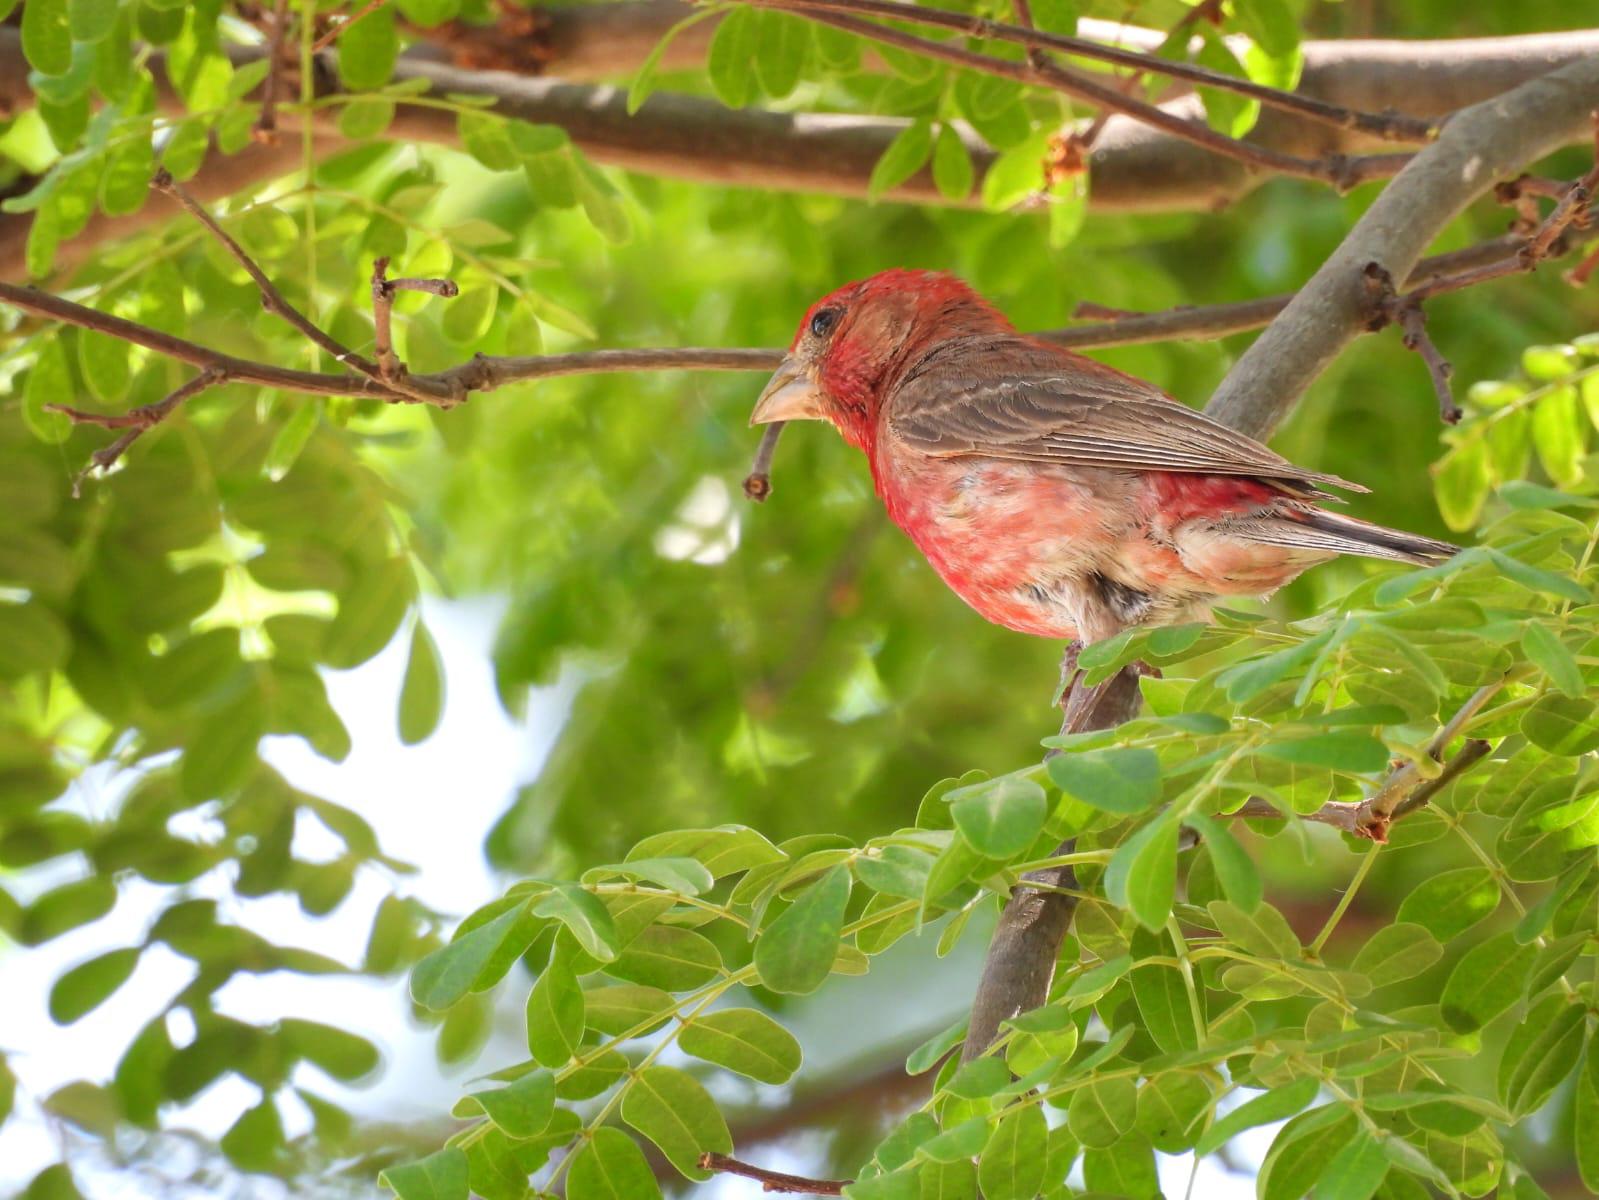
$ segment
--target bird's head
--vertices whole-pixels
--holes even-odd
[[[1009,321],[962,281],[948,273],[895,269],[840,288],[814,303],[802,320],[787,355],[759,397],[751,417],[752,425],[807,419],[828,420],[856,447],[867,451],[874,440],[882,402],[904,369],[943,340],[968,334],[1011,331]]]

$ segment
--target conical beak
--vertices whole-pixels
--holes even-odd
[[[802,364],[792,356],[787,356],[759,395],[751,417],[751,425],[757,425],[806,419],[823,419],[821,397]]]

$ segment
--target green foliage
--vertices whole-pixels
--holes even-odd
[[[1432,400],[1411,356],[1375,338],[1340,363],[1282,436],[1289,455],[1375,486],[1361,514],[1420,530],[1438,513],[1472,548],[1431,571],[1326,567],[1261,611],[1125,636],[1083,653],[1094,679],[1143,658],[1148,715],[1117,733],[1046,742],[1064,753],[1036,763],[1056,648],[980,626],[884,527],[864,469],[833,438],[795,429],[783,443],[774,501],[757,511],[730,501],[745,458],[750,379],[564,379],[484,397],[447,414],[222,386],[194,401],[73,498],[72,471],[109,440],[46,406],[121,413],[167,396],[188,370],[99,333],[0,318],[0,859],[0,927],[19,953],[101,928],[134,886],[160,897],[147,927],[74,955],[48,992],[48,1015],[64,1025],[102,1019],[153,950],[193,970],[100,1075],[24,1101],[83,1138],[114,1146],[232,1074],[255,1092],[216,1148],[236,1170],[289,1175],[332,1157],[409,1199],[658,1196],[654,1151],[688,1180],[703,1152],[725,1152],[740,1079],[778,1087],[803,1078],[796,1006],[849,976],[899,996],[907,956],[974,942],[1022,874],[1068,858],[1083,892],[1046,1006],[1008,1021],[990,1057],[956,1070],[960,1020],[908,1056],[932,1097],[894,1130],[854,1129],[837,1153],[864,1198],[1150,1193],[1156,1154],[1215,1154],[1241,1132],[1278,1121],[1261,1195],[1537,1194],[1528,1171],[1567,1156],[1599,1191],[1599,1099],[1592,965],[1599,811],[1594,432],[1599,423],[1599,352],[1581,296],[1532,278],[1502,285],[1516,303],[1443,298],[1428,306],[1435,338],[1474,386],[1428,482]],[[768,11],[702,10],[676,28],[717,18],[705,72],[663,71],[661,50],[627,83],[630,111],[669,88],[739,106],[898,117],[870,179],[875,204],[709,188],[597,169],[564,133],[435,89],[402,56],[420,30],[495,16],[482,0],[404,0],[376,7],[335,41],[341,88],[310,103],[351,144],[284,180],[211,206],[294,303],[358,352],[371,351],[370,260],[462,285],[453,301],[408,292],[396,304],[396,348],[414,370],[587,344],[781,344],[815,294],[888,265],[958,269],[1028,329],[1062,325],[1076,300],[1147,309],[1296,287],[1365,204],[1283,181],[1224,214],[1089,216],[1086,180],[1047,170],[1072,109],[1058,98]],[[198,228],[180,221],[73,252],[92,222],[143,213],[157,163],[182,181],[251,145],[267,65],[241,45],[240,6],[121,0],[27,0],[16,23],[35,102],[0,122],[0,210],[27,218],[26,272],[97,308],[252,359],[331,371]],[[508,711],[557,681],[575,697],[539,778],[516,795],[487,846],[494,866],[522,882],[457,924],[406,895],[406,872],[354,810],[294,787],[261,758],[263,738],[295,738],[333,764],[353,749],[325,682],[406,635],[398,694],[382,710],[408,746],[437,731],[450,689],[420,596],[437,592],[506,598],[493,666]],[[241,974],[302,978],[356,972],[401,981],[452,1063],[476,1052],[504,995],[523,1016],[528,1057],[468,1086],[451,1143],[354,1155],[350,1116],[299,1072],[369,1082],[380,1056],[363,1034],[304,1019],[238,1020],[217,995]],[[1465,731],[1494,752],[1374,845],[1230,814],[1252,797],[1296,815],[1368,795],[1396,760],[1436,773],[1428,741],[1481,688],[1493,693]],[[1288,87],[1302,66],[1299,4],[1237,0],[1220,30],[1199,24],[1196,62]],[[248,929],[234,900],[289,897],[307,916],[328,916],[370,878],[386,889],[359,963],[269,941]],[[1230,342],[1120,348],[1105,358],[1199,403],[1238,347]],[[1535,4],[1469,14],[1420,5],[1390,32],[1421,36],[1561,24]],[[1069,33],[1082,15],[1173,24],[1186,5],[1035,2],[1040,26]],[[1209,88],[1199,91],[1211,127],[1243,135],[1260,107]],[[420,110],[455,132],[453,149],[410,144],[393,123]],[[924,170],[951,209],[911,209],[884,198]],[[72,1168],[54,1165],[25,1194],[76,1196]],[[1499,232],[1501,213],[1466,216],[1449,239]],[[1305,32],[1338,34],[1346,6],[1320,6]],[[302,854],[297,827],[330,832],[332,856]],[[16,1079],[0,1061],[0,1118],[12,1112]],[[287,127],[302,115],[291,86],[277,98]],[[316,1124],[303,1139],[284,1127],[302,1105]],[[1352,872],[1353,907],[1332,907]]]

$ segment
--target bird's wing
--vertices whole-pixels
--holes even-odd
[[[1086,359],[1050,369],[1033,364],[1024,374],[985,378],[971,371],[931,370],[917,373],[897,390],[887,414],[892,433],[902,442],[926,454],[942,457],[969,455],[1087,467],[1256,477],[1295,495],[1311,495],[1319,483],[1361,493],[1369,489],[1332,475],[1299,468],[1263,445],[1167,397],[1148,385]]]

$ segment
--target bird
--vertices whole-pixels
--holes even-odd
[[[825,420],[867,457],[875,489],[890,516],[952,590],[981,616],[1010,630],[1068,642],[1068,654],[1130,628],[1208,620],[1213,603],[1224,596],[1267,596],[1311,567],[1344,553],[1422,566],[1448,559],[1459,547],[1330,511],[1319,503],[1337,499],[1326,488],[1367,492],[1360,484],[1299,466],[1137,378],[1017,329],[996,307],[950,273],[894,268],[836,289],[809,307],[782,362],[757,398],[750,424]]]

